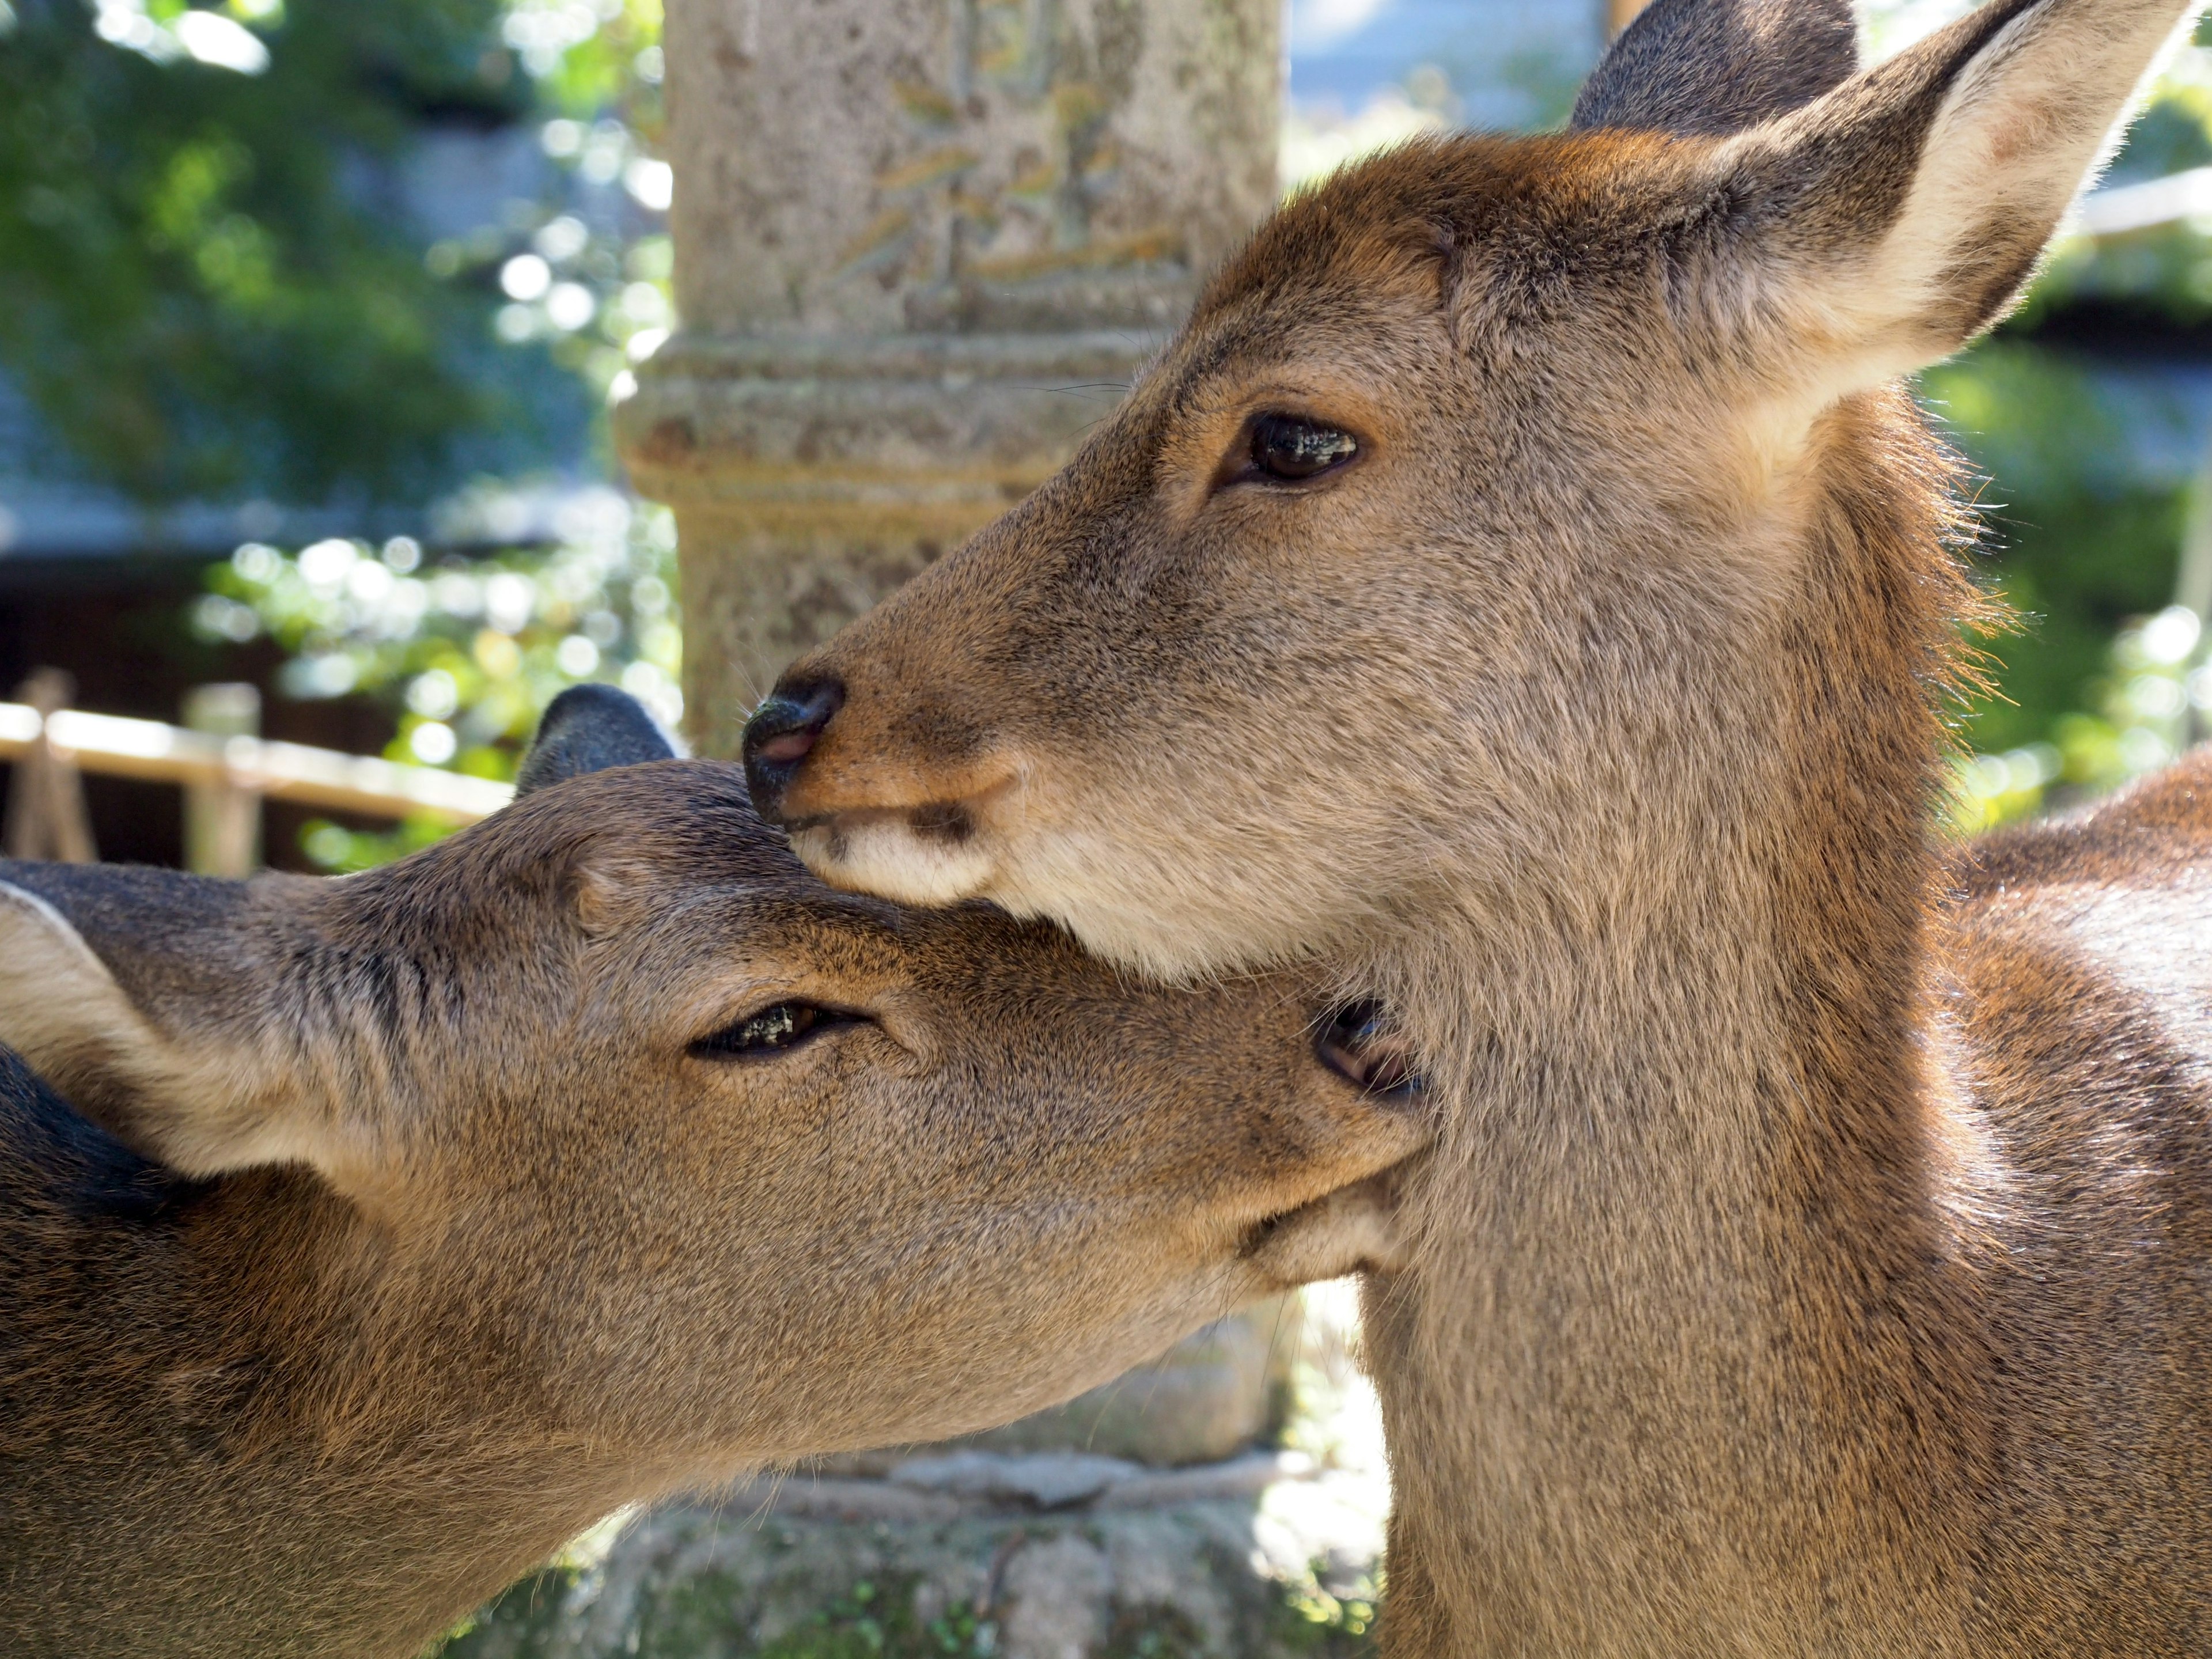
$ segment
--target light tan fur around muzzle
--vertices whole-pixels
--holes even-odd
[[[1310,956],[1395,1006],[1419,1045],[1443,1115],[1439,1152],[1407,1185],[1421,1226],[1409,1268],[1376,1286],[1369,1317],[1397,1480],[1384,1644],[1397,1656],[2151,1656],[2212,1646],[2212,762],[2199,757],[2093,817],[1954,851],[1937,830],[1960,622],[1972,613],[1955,468],[1895,377],[1956,349],[2007,308],[2184,13],[2172,0],[1996,0],[1886,64],[1859,72],[1838,0],[1657,0],[1605,60],[1565,135],[1421,141],[1351,169],[1287,205],[1209,287],[1188,325],[1060,476],[793,672],[842,684],[844,704],[771,806],[801,819],[816,764],[842,780],[793,842],[833,882],[921,897],[981,896],[1061,921],[1097,950],[1169,979]],[[1020,780],[971,821],[957,854],[884,829],[918,796],[952,819],[963,769],[984,755]],[[1282,428],[1352,461],[1301,476],[1267,447]],[[889,811],[866,787],[877,767],[906,781]],[[875,811],[874,836],[838,839],[846,817]]]
[[[1365,1095],[1316,1056],[1312,995],[1281,977],[1183,995],[1130,987],[1059,933],[981,908],[921,915],[823,890],[757,821],[733,767],[672,761],[578,775],[404,863],[343,879],[226,883],[140,869],[0,864],[0,1034],[88,1115],[82,1117],[0,1049],[0,1642],[8,1654],[405,1656],[607,1510],[814,1453],[931,1438],[991,1425],[1093,1385],[1255,1294],[1395,1258],[1387,1170],[1426,1139],[1417,1109]],[[812,1018],[803,1042],[764,1041]]]

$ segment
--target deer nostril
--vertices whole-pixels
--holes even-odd
[[[781,764],[802,759],[813,745],[817,733],[810,730],[801,730],[771,738],[756,745],[752,752],[760,760],[772,763]]]
[[[779,822],[781,796],[797,770],[845,701],[845,687],[837,678],[827,678],[783,684],[757,708],[746,725],[742,746],[749,787],[757,809],[769,822]]]
[[[1371,1095],[1405,1097],[1419,1094],[1424,1087],[1411,1042],[1398,1029],[1381,1003],[1366,999],[1338,1008],[1316,1031],[1316,1049],[1322,1062]]]

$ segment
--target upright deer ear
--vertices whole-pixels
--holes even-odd
[[[676,750],[647,709],[633,696],[612,686],[592,683],[568,687],[549,704],[516,779],[517,797],[576,775],[606,769],[676,757]]]
[[[1723,135],[1757,125],[1815,100],[1850,77],[1857,68],[1856,24],[1850,0],[1654,0],[1615,40],[1584,84],[1570,118],[1570,129],[1626,128],[1684,135]]]
[[[2170,0],[1990,0],[1990,3],[1799,111],[1720,143],[1677,250],[1705,268],[1703,292],[1748,332],[1752,357],[1796,380],[1814,407],[1945,357],[2000,318],[2021,292],[2077,191],[2110,155],[2152,64],[2194,11]]]
[[[379,1069],[359,1055],[318,1052],[299,972],[306,923],[289,927],[268,902],[270,884],[315,888],[313,878],[275,878],[248,884],[137,867],[0,863],[0,1043],[15,1050],[86,1115],[145,1155],[191,1176],[267,1164],[304,1161],[335,1175],[358,1166],[368,1138],[327,1086],[334,1074],[365,1084]]]

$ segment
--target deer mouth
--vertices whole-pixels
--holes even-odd
[[[1340,1006],[1316,1027],[1316,1052],[1322,1062],[1379,1102],[1398,1104],[1411,1103],[1425,1091],[1425,1080],[1419,1070],[1414,1044],[1378,1000],[1361,999]]]
[[[1396,1158],[1377,1169],[1370,1162],[1364,1172],[1310,1200],[1261,1218],[1246,1227],[1238,1248],[1238,1257],[1261,1273],[1293,1285],[1359,1272],[1394,1272],[1407,1265],[1410,1230],[1401,1218],[1408,1170],[1427,1152],[1435,1127],[1413,1041],[1380,1000],[1360,999],[1338,1005],[1313,1026],[1314,1055],[1323,1066],[1358,1088],[1364,1103],[1377,1114],[1361,1134],[1370,1151]]]
[[[1412,1227],[1402,1200],[1408,1171],[1423,1156],[1419,1152],[1393,1165],[1290,1210],[1264,1218],[1249,1226],[1238,1248],[1239,1259],[1251,1269],[1284,1289],[1358,1273],[1395,1273],[1409,1265],[1413,1255]]]
[[[942,906],[987,895],[998,866],[1003,820],[1018,812],[1018,779],[1011,772],[956,798],[932,798],[908,803],[793,801],[780,817],[794,852],[818,875],[833,885],[874,893],[908,904]]]

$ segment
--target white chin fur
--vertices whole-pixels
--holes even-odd
[[[1366,1271],[1396,1272],[1409,1265],[1411,1252],[1396,1205],[1393,1172],[1389,1171],[1335,1193],[1285,1217],[1251,1257],[1251,1265],[1281,1285],[1296,1285]]]
[[[1067,927],[1092,952],[1164,983],[1192,983],[1229,971],[1292,960],[1303,954],[1318,921],[1286,890],[1263,908],[1242,886],[1206,883],[1158,860],[1126,861],[1109,843],[1042,830],[1034,823],[1012,844],[987,827],[957,843],[915,835],[905,813],[886,811],[793,831],[790,844],[811,869],[834,885],[916,906],[945,906],[975,898],[990,899],[1016,916],[1048,918]]]
[[[972,841],[953,846],[915,836],[902,815],[887,815],[852,824],[820,825],[796,831],[789,837],[794,851],[811,870],[836,885],[873,893],[903,903],[925,906],[950,905],[982,894],[994,872],[989,854]]]
[[[1121,860],[1111,845],[1085,836],[1031,836],[1018,847],[1019,857],[1002,860],[985,895],[1016,915],[1048,917],[1066,927],[1092,952],[1163,983],[1194,983],[1227,973],[1289,962],[1308,953],[1307,939],[1322,931],[1319,920],[1298,902],[1302,893],[1286,885],[1261,901],[1243,882],[1212,883],[1168,859]]]

